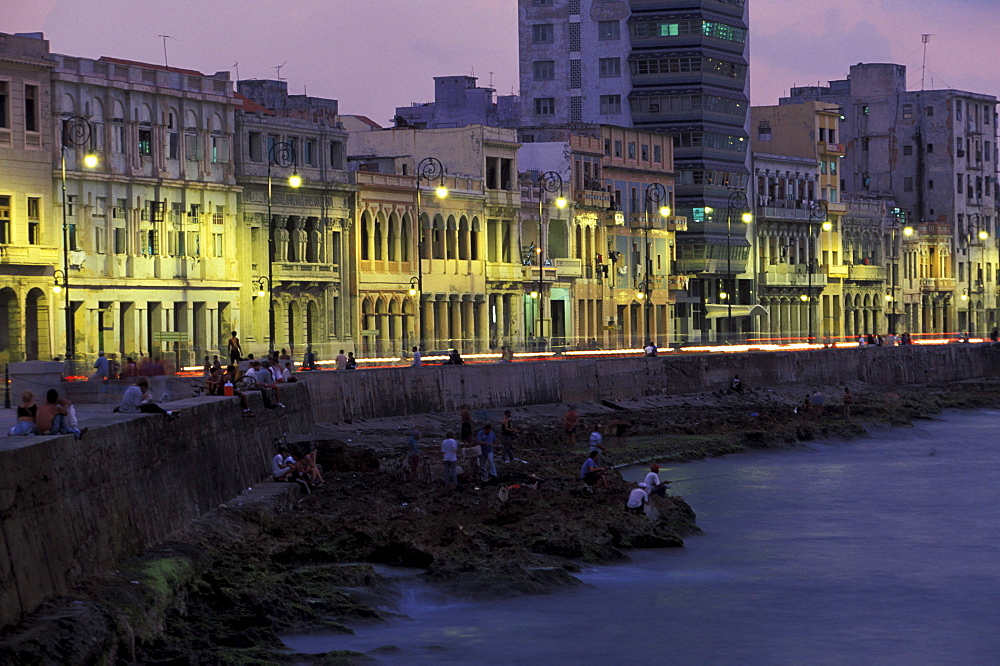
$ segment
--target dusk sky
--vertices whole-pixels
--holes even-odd
[[[481,86],[493,85],[501,95],[517,91],[517,1],[513,0],[267,0],[0,0],[0,32],[44,32],[54,52],[97,58],[104,55],[159,64],[164,63],[163,34],[167,35],[168,64],[209,73],[225,69],[244,78],[275,78],[278,64],[291,92],[339,99],[341,112],[366,115],[386,126],[396,107],[433,99],[433,76],[475,74]],[[751,77],[753,105],[772,104],[793,85],[808,85],[846,77],[850,65],[860,62],[893,62],[907,65],[909,89],[919,89],[922,57],[921,33],[933,34],[928,49],[926,88],[954,88],[1000,96],[996,27],[1000,25],[1000,0],[844,0],[828,4],[813,0],[751,0]]]

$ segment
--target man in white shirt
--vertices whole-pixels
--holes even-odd
[[[646,489],[646,483],[640,482],[637,487],[631,491],[626,505],[626,511],[642,515],[644,512],[645,507],[648,502],[648,497]]]
[[[272,477],[274,481],[282,481],[287,480],[293,471],[293,467],[286,459],[288,452],[287,448],[282,448],[272,459]]]
[[[457,464],[458,443],[454,438],[453,434],[449,433],[443,441],[441,447],[445,469],[445,482],[447,486],[457,485]]]
[[[645,485],[648,494],[657,494],[662,497],[666,497],[666,491],[670,482],[661,482],[658,474],[660,467],[656,464],[652,464],[649,472],[646,476],[643,482]]]
[[[412,358],[411,367],[422,367],[422,356],[417,346],[412,347]]]

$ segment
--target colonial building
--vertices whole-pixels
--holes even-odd
[[[906,66],[881,63],[852,65],[847,80],[830,81],[828,86],[795,87],[781,105],[793,105],[814,100],[839,109],[844,116],[838,141],[848,146],[839,176],[843,190],[856,196],[892,202],[915,232],[907,242],[912,263],[893,270],[902,274],[906,327],[913,332],[936,333],[968,330],[983,336],[997,324],[998,257],[997,250],[997,97],[959,90],[906,90]],[[953,307],[957,317],[948,314]]]
[[[476,125],[460,129],[424,130],[401,128],[351,133],[348,153],[359,182],[367,184],[360,196],[365,205],[360,207],[353,241],[359,266],[358,315],[366,322],[363,332],[397,348],[401,343],[420,340],[426,350],[453,348],[468,351],[481,350],[522,335],[514,310],[504,308],[520,287],[505,278],[511,271],[499,270],[491,292],[488,288],[487,264],[515,266],[517,240],[510,232],[516,228],[520,203],[516,182],[517,143],[514,131]],[[413,179],[413,210],[398,193],[378,203],[377,189],[398,189],[404,180],[378,182],[364,172],[389,174]],[[419,298],[420,308],[408,301],[407,296]],[[393,313],[404,323],[393,325]]]
[[[351,183],[346,166],[347,133],[338,122],[336,101],[288,94],[286,82],[271,80],[240,81],[238,87],[242,104],[237,113],[236,177],[240,187],[240,246],[245,249],[242,279],[243,351],[256,353],[285,349],[296,359],[311,348],[318,358],[332,359],[341,348],[354,347],[357,319],[351,315],[351,288],[357,266],[345,242],[353,217],[353,197],[358,188]]]
[[[75,355],[90,361],[100,350],[122,356],[169,356],[184,364],[224,351],[229,332],[239,326],[242,258],[237,225],[237,191],[232,153],[236,101],[227,72],[208,75],[192,70],[108,58],[90,59],[54,54],[52,124],[48,130],[58,136],[63,127],[86,132],[87,141],[66,146],[67,192],[65,207],[52,211],[55,227],[66,214],[70,324],[66,337]],[[80,159],[89,148],[98,156],[94,169],[84,168]],[[60,154],[56,152],[52,164],[58,188]]]
[[[54,291],[54,269],[62,265],[63,229],[58,202],[53,196],[53,155],[58,159],[61,127],[52,121],[51,71],[56,62],[49,54],[49,43],[41,38],[0,33],[0,361],[47,360],[66,351],[61,332],[62,299]],[[75,155],[70,151],[71,173],[75,172]]]

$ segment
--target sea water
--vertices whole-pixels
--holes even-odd
[[[687,538],[685,548],[631,552],[629,564],[590,568],[579,575],[584,586],[551,595],[475,603],[440,595],[411,572],[394,572],[404,593],[391,621],[356,625],[354,635],[313,634],[286,636],[286,645],[304,653],[338,649],[368,652],[380,662],[394,664],[468,663],[487,664],[613,664],[642,661],[676,664],[929,664],[1000,664],[1000,441],[997,436],[999,411],[952,412],[910,428],[885,430],[864,439],[812,444],[791,450],[754,452],[674,466],[659,473],[676,480],[671,490],[692,504],[705,535]],[[625,469],[626,479],[639,480],[646,469]]]

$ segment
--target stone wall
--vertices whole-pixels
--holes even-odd
[[[71,436],[9,438],[17,441],[0,451],[0,627],[16,621],[22,613],[35,610],[46,598],[67,591],[75,582],[109,572],[120,559],[161,542],[172,532],[269,475],[273,438],[284,432],[311,432],[308,392],[303,384],[283,389],[284,410],[264,410],[259,395],[249,394],[257,418],[243,418],[237,398],[200,398],[171,404],[184,411],[180,419],[169,423],[160,415],[125,417],[117,424],[94,427],[81,442]]]
[[[300,373],[313,398],[313,415],[317,422],[342,422],[346,417],[357,419],[452,411],[464,404],[474,408],[496,408],[561,402],[613,400],[649,395],[697,392],[727,388],[734,374],[739,374],[747,386],[773,386],[790,383],[831,385],[853,380],[878,385],[903,384],[991,377],[1000,375],[1000,347],[989,344],[953,344],[937,346],[875,347],[730,354],[685,354],[670,352],[655,358],[623,358],[560,360],[537,362],[389,368],[370,370]]]

